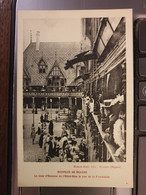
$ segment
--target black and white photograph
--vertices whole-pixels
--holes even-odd
[[[21,86],[22,96],[21,100],[22,116],[21,132],[22,138],[21,142],[22,148],[21,152],[24,163],[32,163],[49,165],[58,163],[58,165],[65,163],[79,165],[86,163],[105,163],[104,167],[110,163],[112,165],[122,163],[126,164],[127,160],[127,131],[131,131],[127,127],[127,95],[129,88],[127,84],[127,65],[127,38],[126,32],[127,18],[124,16],[112,15],[108,16],[94,16],[59,17],[58,15],[54,17],[50,13],[49,17],[24,17],[21,31],[22,33],[21,47],[22,69],[18,77],[21,75]]]

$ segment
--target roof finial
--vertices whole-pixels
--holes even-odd
[[[30,30],[30,43],[32,43],[32,30]]]
[[[57,51],[55,51],[55,61],[57,61]]]

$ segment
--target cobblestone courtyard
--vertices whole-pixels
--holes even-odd
[[[45,153],[43,149],[41,148],[40,147],[38,143],[39,143],[39,136],[37,133],[36,136],[34,144],[32,144],[31,133],[31,126],[33,122],[33,115],[31,111],[27,111],[29,112],[24,113],[23,117],[24,123],[23,128],[23,138],[24,144],[23,142],[24,152],[24,161],[27,162],[39,162],[37,161],[45,162]],[[54,122],[54,136],[60,136],[62,131],[61,126],[62,126],[62,122]],[[39,128],[38,127],[38,122],[39,124],[41,114],[45,113],[40,111],[36,114],[34,115],[34,119],[35,129]],[[53,162],[59,161],[59,158],[57,157],[55,157],[50,160]],[[55,111],[52,110],[51,116],[52,114],[52,119],[55,119]]]

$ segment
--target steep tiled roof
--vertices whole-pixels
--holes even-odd
[[[41,42],[40,44],[39,51],[36,51],[36,43],[30,43],[28,47],[25,49],[24,54],[24,66],[30,76],[31,80],[31,85],[34,86],[42,86],[47,84],[47,82],[46,78],[48,75],[54,64],[55,60],[55,53],[57,53],[57,59],[56,59],[61,70],[67,80],[67,85],[68,85],[74,80],[75,76],[75,71],[74,69],[64,70],[64,67],[67,60],[70,60],[76,55],[80,52],[80,44],[78,43],[72,43],[67,42],[63,43],[59,42]],[[42,57],[43,59],[46,64],[46,72],[44,73],[39,73],[38,63]]]
[[[29,73],[26,68],[27,67],[23,66],[23,77],[29,79],[30,79],[30,77]]]

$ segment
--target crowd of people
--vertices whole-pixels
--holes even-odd
[[[40,121],[38,124],[38,126],[36,130],[33,124],[31,130],[32,145],[36,143],[35,140],[37,134],[38,138],[38,143],[40,147],[44,153],[46,161],[47,162],[51,161],[53,158],[57,161],[64,162],[87,162],[88,160],[88,151],[86,139],[85,140],[84,136],[79,138],[74,134],[73,135],[64,123],[63,122],[62,127],[60,130],[60,136],[56,136],[54,133],[54,124],[53,120],[48,121],[48,117],[47,113],[45,114],[40,116]]]
[[[117,95],[116,98],[102,101],[104,100],[101,97],[99,94],[99,100],[96,106],[95,105],[94,99],[90,97],[86,97],[87,113],[88,115],[92,113],[93,113],[98,116],[98,121],[101,125],[102,127],[103,137],[104,141],[113,145],[116,150],[115,151],[114,156],[118,157],[123,156],[121,157],[125,158],[126,148],[126,141],[125,118],[125,111],[124,96],[122,95]]]

